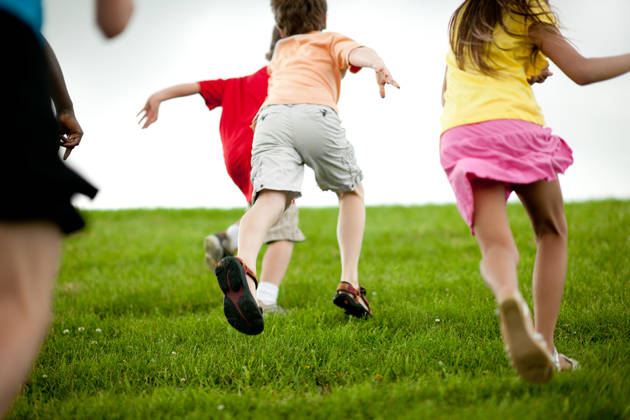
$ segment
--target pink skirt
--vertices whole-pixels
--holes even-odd
[[[474,202],[471,181],[481,179],[506,183],[506,201],[512,191],[511,184],[530,184],[541,180],[550,181],[555,180],[557,173],[563,173],[573,162],[572,151],[562,138],[551,134],[551,129],[533,123],[520,120],[502,119],[455,127],[444,132],[441,137],[440,152],[441,164],[455,193],[458,211],[470,227],[473,234],[474,210]]]

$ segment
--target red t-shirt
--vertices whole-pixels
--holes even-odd
[[[220,122],[220,135],[223,147],[224,159],[227,171],[229,175],[245,196],[248,202],[251,202],[253,188],[250,177],[251,169],[251,153],[253,138],[253,132],[251,128],[252,121],[266,97],[269,77],[267,67],[263,67],[254,74],[239,78],[210,80],[199,82],[201,97],[202,95],[209,110],[222,106],[223,110]]]
[[[223,147],[224,159],[227,171],[229,175],[245,196],[248,202],[252,200],[253,187],[250,176],[251,172],[251,152],[253,140],[252,120],[265,100],[267,93],[269,75],[266,66],[251,75],[239,78],[210,80],[198,82],[200,87],[200,93],[210,110],[222,106],[223,110],[220,122],[220,135]],[[361,69],[352,65],[350,71],[355,73]]]

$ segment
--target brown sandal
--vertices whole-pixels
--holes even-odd
[[[342,281],[338,286],[333,301],[334,304],[344,309],[346,314],[361,318],[368,318],[372,316],[372,312],[368,301],[366,297],[367,292],[366,289],[360,286],[358,291],[349,282]]]
[[[258,284],[257,277],[244,263],[240,258],[228,256],[222,259],[216,266],[215,273],[220,287],[224,294],[224,313],[228,321],[234,328],[243,333],[250,335],[260,334],[264,328],[264,322],[262,313],[254,296],[255,290],[251,291],[248,285],[247,276],[251,276],[257,288]]]

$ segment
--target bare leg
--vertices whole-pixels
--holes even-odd
[[[290,262],[294,246],[294,242],[288,241],[277,241],[269,244],[262,261],[261,281],[268,282],[278,286],[280,285],[287,270]]]
[[[566,274],[567,260],[567,226],[564,211],[562,194],[558,180],[550,182],[541,181],[527,185],[514,185],[515,189],[528,213],[536,236],[537,251],[533,275],[533,285],[534,307],[536,329],[544,338],[551,352],[554,347],[554,332],[559,311]]]
[[[358,266],[365,224],[365,216],[364,193],[363,188],[360,184],[355,190],[350,192],[338,193],[339,203],[339,212],[337,232],[338,241],[341,255],[341,261],[342,269],[341,280],[349,283],[358,290],[359,289],[358,274]]]
[[[494,293],[498,303],[501,317],[501,330],[504,343],[508,349],[514,369],[526,380],[537,383],[545,383],[552,378],[554,370],[552,358],[541,338],[537,336],[530,316],[528,307],[518,290],[517,267],[519,260],[518,252],[513,239],[506,213],[505,188],[503,184],[490,181],[479,181],[472,183],[475,202],[474,226],[482,255],[482,259],[480,267],[482,276]]]
[[[59,264],[61,249],[61,234],[53,224],[39,223],[9,224],[0,222],[0,321],[0,387],[0,418],[6,413],[28,374],[48,330],[51,318],[51,309],[52,291]]]
[[[519,255],[510,228],[509,222],[507,218],[505,196],[505,188],[503,184],[485,181],[473,183],[475,208],[474,221],[474,227],[476,236],[482,255],[480,269],[482,276],[496,297],[497,301],[501,301],[503,296],[508,296],[518,289],[517,268],[519,261]]]
[[[288,197],[287,193],[282,191],[266,190],[262,190],[259,194],[257,199],[253,206],[245,213],[241,220],[239,231],[239,244],[238,255],[251,270],[256,274],[256,265],[257,257],[264,240],[267,231],[278,221],[287,205]],[[253,291],[256,290],[253,280],[248,277],[249,290]]]

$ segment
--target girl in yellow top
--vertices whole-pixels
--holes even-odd
[[[583,85],[611,78],[630,71],[630,54],[614,57],[588,59],[583,57],[566,41],[557,28],[556,19],[546,0],[466,0],[454,13],[450,22],[450,46],[444,83],[441,146],[440,154],[441,162],[456,196],[458,209],[476,236],[482,254],[481,273],[497,299],[501,318],[501,329],[505,346],[516,370],[525,380],[541,383],[549,381],[555,370],[575,369],[578,362],[557,353],[554,344],[554,333],[565,279],[567,260],[567,228],[557,173],[563,173],[573,160],[571,150],[563,140],[544,127],[544,119],[529,85],[544,81],[550,74],[545,56],[549,58],[568,76],[578,84]],[[529,214],[538,246],[533,278],[533,289],[536,326],[532,322],[528,309],[518,289],[517,268],[519,257],[506,214],[506,198],[514,190]]]

